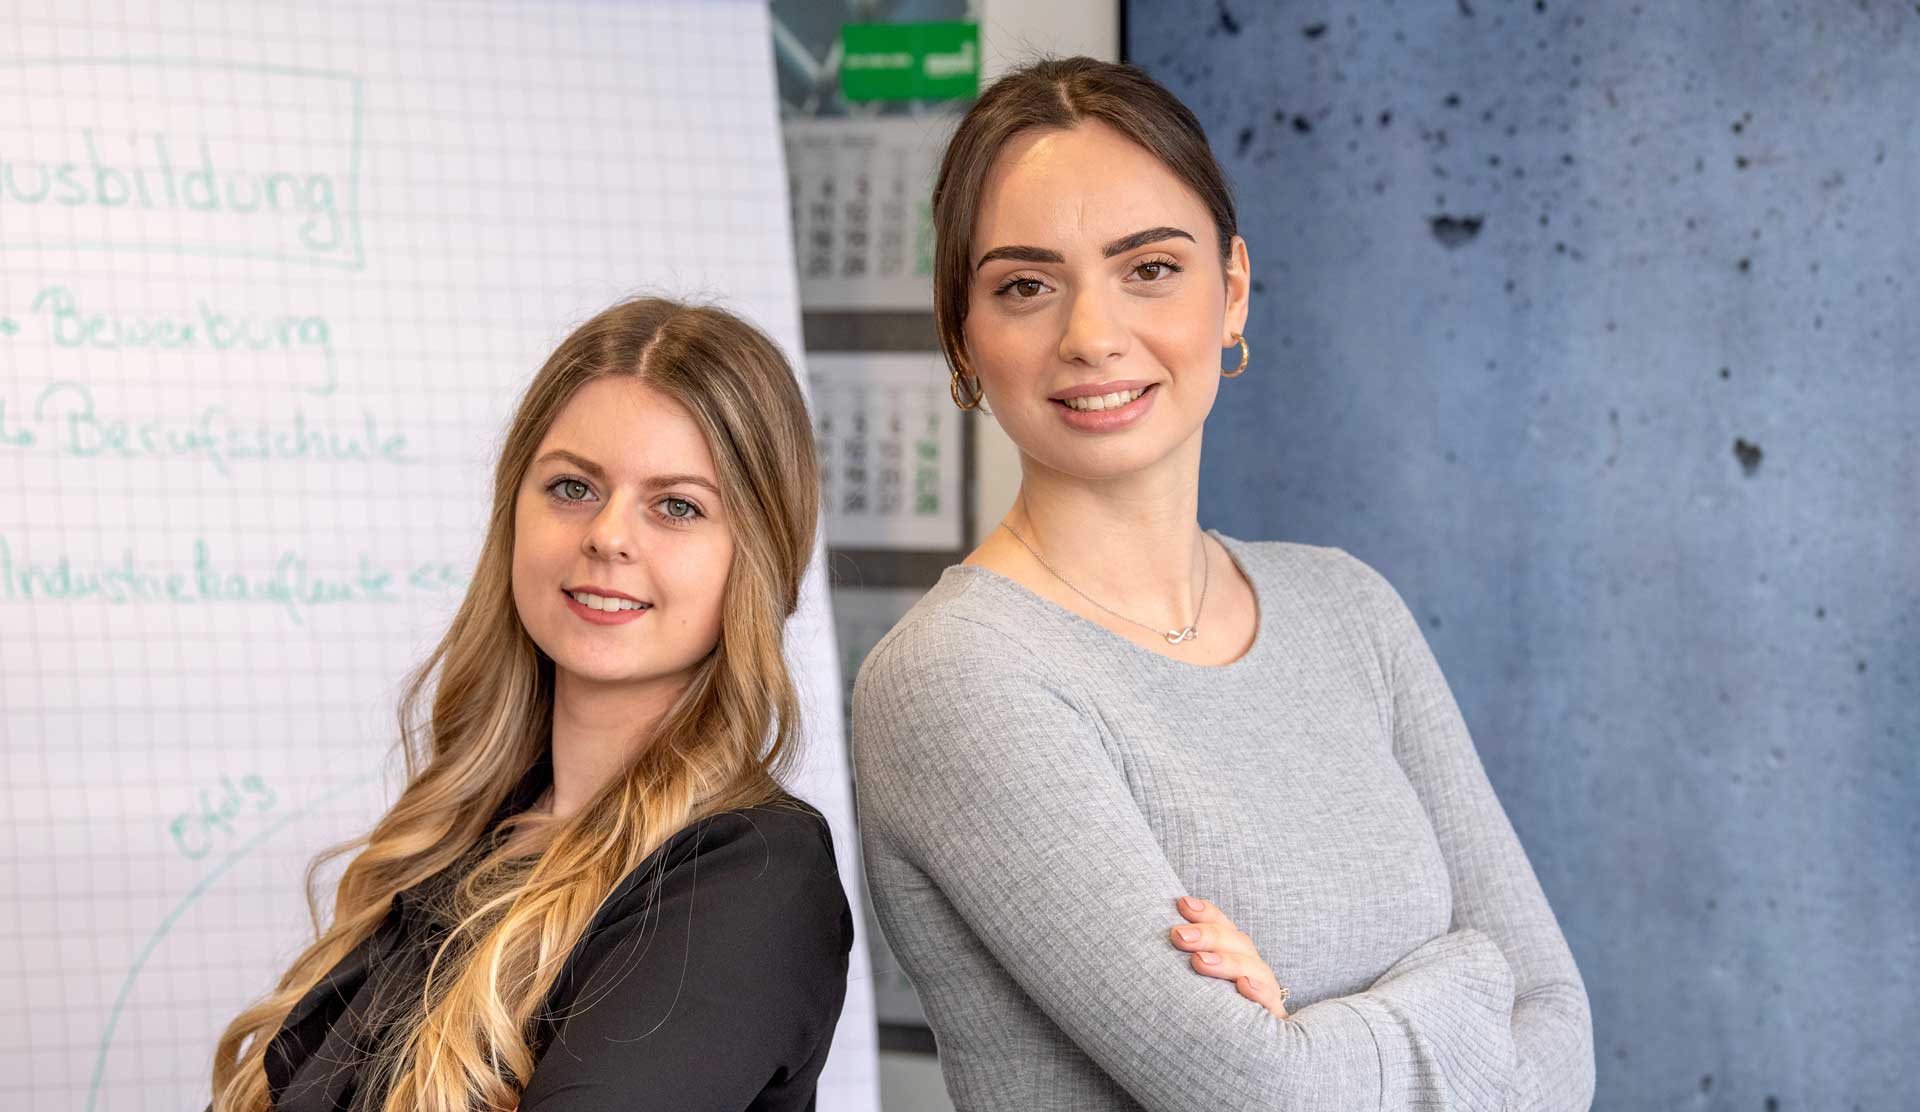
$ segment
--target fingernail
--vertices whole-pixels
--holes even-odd
[[[1210,952],[1203,952],[1199,955],[1203,963],[1209,965],[1219,965],[1220,959],[1217,954]]]
[[[1183,928],[1176,931],[1181,940],[1190,943],[1199,940],[1199,931],[1194,928]]]
[[[1190,911],[1197,912],[1201,910],[1203,906],[1202,901],[1189,897],[1183,897],[1182,902],[1186,909]]]

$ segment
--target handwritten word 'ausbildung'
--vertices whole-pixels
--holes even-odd
[[[251,560],[247,571],[220,564],[205,538],[194,538],[191,569],[157,567],[135,559],[131,548],[124,549],[119,563],[90,566],[62,554],[49,564],[19,558],[6,537],[0,534],[0,600],[90,602],[123,605],[139,603],[204,604],[266,604],[278,607],[296,624],[303,624],[314,608],[344,604],[393,603],[403,600],[401,592],[442,593],[463,589],[469,576],[446,562],[430,561],[403,566],[378,566],[366,552],[358,553],[350,571],[338,570],[337,561],[327,561],[323,568],[299,552],[285,549],[264,564]]]
[[[407,435],[381,427],[372,411],[365,411],[358,427],[313,422],[297,405],[289,415],[246,418],[235,416],[219,405],[209,405],[182,416],[149,417],[102,414],[89,387],[78,381],[57,381],[43,388],[23,416],[0,395],[0,449],[44,450],[79,458],[199,458],[223,475],[229,475],[231,462],[310,459],[346,463],[410,464],[419,461],[406,453]]]
[[[335,201],[340,188],[332,174],[217,167],[212,147],[204,138],[192,144],[189,159],[179,159],[167,135],[135,133],[105,137],[83,128],[84,160],[39,161],[20,157],[16,151],[0,160],[0,204],[187,212],[244,216],[257,213],[283,214],[297,224],[299,242],[310,250],[325,251],[340,247],[344,234],[342,215]]]

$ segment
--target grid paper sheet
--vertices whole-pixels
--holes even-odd
[[[798,362],[799,332],[789,206],[762,2],[408,4],[18,0],[0,15],[0,724],[6,773],[0,831],[0,1106],[50,1111],[201,1108],[216,1032],[284,968],[308,934],[300,876],[315,851],[365,829],[396,791],[393,710],[401,677],[437,640],[459,601],[483,531],[492,461],[513,402],[547,353],[572,326],[618,297],[642,291],[716,300],[762,325]],[[793,788],[831,817],[850,899],[861,898],[833,631],[819,558],[789,642],[807,704],[808,768]],[[877,1107],[873,1001],[863,938],[819,1099],[822,1110]]]

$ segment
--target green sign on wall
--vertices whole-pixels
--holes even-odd
[[[923,22],[886,24],[844,24],[841,30],[840,82],[843,95],[850,101],[969,98],[978,93],[979,65],[978,25],[970,22]]]

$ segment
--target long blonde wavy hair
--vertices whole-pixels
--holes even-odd
[[[531,382],[512,420],[494,474],[491,516],[475,575],[443,640],[407,677],[398,711],[407,786],[369,833],[321,854],[307,873],[307,890],[316,936],[266,997],[238,1014],[217,1042],[212,1072],[213,1112],[260,1112],[270,1106],[264,1052],[294,1005],[387,916],[397,894],[449,868],[481,840],[488,822],[550,744],[555,667],[518,620],[511,583],[516,497],[549,426],[582,385],[604,376],[629,376],[682,404],[701,428],[717,471],[735,544],[718,641],[630,765],[568,819],[529,813],[509,819],[502,830],[531,838],[537,854],[488,853],[458,887],[457,924],[435,956],[427,984],[375,1056],[377,1075],[362,1082],[386,1087],[385,1112],[463,1112],[514,1107],[536,1061],[529,1035],[560,968],[615,885],[676,832],[706,815],[781,799],[780,778],[793,759],[799,730],[797,694],[782,653],[784,621],[794,612],[814,542],[819,496],[815,450],[803,397],[788,363],[768,337],[723,310],[646,297],[620,303],[591,318],[562,342]],[[325,929],[320,926],[315,876],[324,863],[349,854]]]

